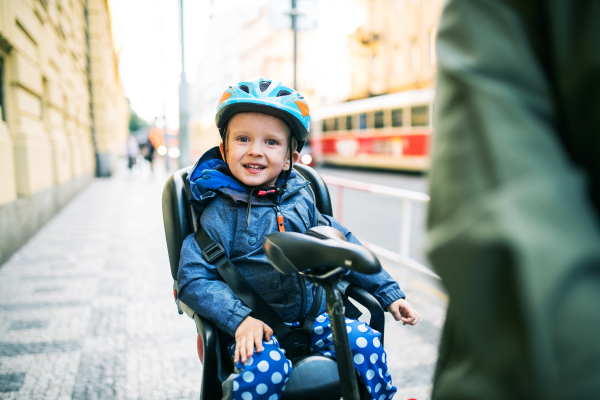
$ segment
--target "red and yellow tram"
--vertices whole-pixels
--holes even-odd
[[[313,113],[310,143],[316,163],[404,170],[421,171],[428,170],[430,163],[429,147],[432,131],[432,107],[434,96],[434,89],[423,89],[380,96],[323,107]]]

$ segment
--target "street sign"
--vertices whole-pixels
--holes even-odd
[[[275,29],[292,29],[292,0],[271,0],[269,10],[269,18],[271,27]],[[297,6],[297,30],[312,30],[318,28],[318,0],[296,0]]]

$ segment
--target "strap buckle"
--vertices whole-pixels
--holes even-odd
[[[217,242],[213,242],[208,246],[204,249],[202,250],[202,254],[206,261],[212,264],[213,262],[214,261],[220,257],[225,254],[225,250],[221,244]]]

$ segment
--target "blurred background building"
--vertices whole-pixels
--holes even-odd
[[[436,62],[435,45],[437,29],[444,0],[357,0],[363,5],[367,14],[366,22],[349,37],[349,45],[352,63],[352,78],[350,100],[410,90],[434,87]]]
[[[118,71],[118,55],[114,48],[109,4],[107,0],[1,0],[0,6],[0,264],[25,242],[95,175],[110,176],[128,134],[129,106],[125,98]]]
[[[435,82],[435,38],[443,4],[443,0],[323,0],[318,2],[318,28],[298,32],[297,90],[305,96],[313,111],[327,105],[409,90],[433,87]],[[269,17],[271,0],[246,1],[242,0],[212,1],[206,46],[198,68],[196,80],[192,90],[192,115],[189,128],[193,160],[220,141],[214,122],[215,108],[222,93],[228,85],[260,76],[279,79],[288,85],[293,86],[293,30],[274,29]]]

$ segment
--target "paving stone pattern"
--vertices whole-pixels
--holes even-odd
[[[111,179],[97,179],[73,200],[16,254],[0,268],[0,399],[199,399],[201,366],[196,353],[196,333],[193,321],[187,317],[178,315],[172,297],[172,286],[162,222],[161,195],[166,174],[156,173],[152,177],[148,170],[126,171]],[[410,301],[420,310],[423,320],[417,327],[403,327],[388,316],[386,347],[394,384],[401,389],[395,399],[426,399],[430,397],[431,383],[445,304],[435,293],[411,277],[408,293]],[[395,266],[389,266],[392,274],[399,274]]]

